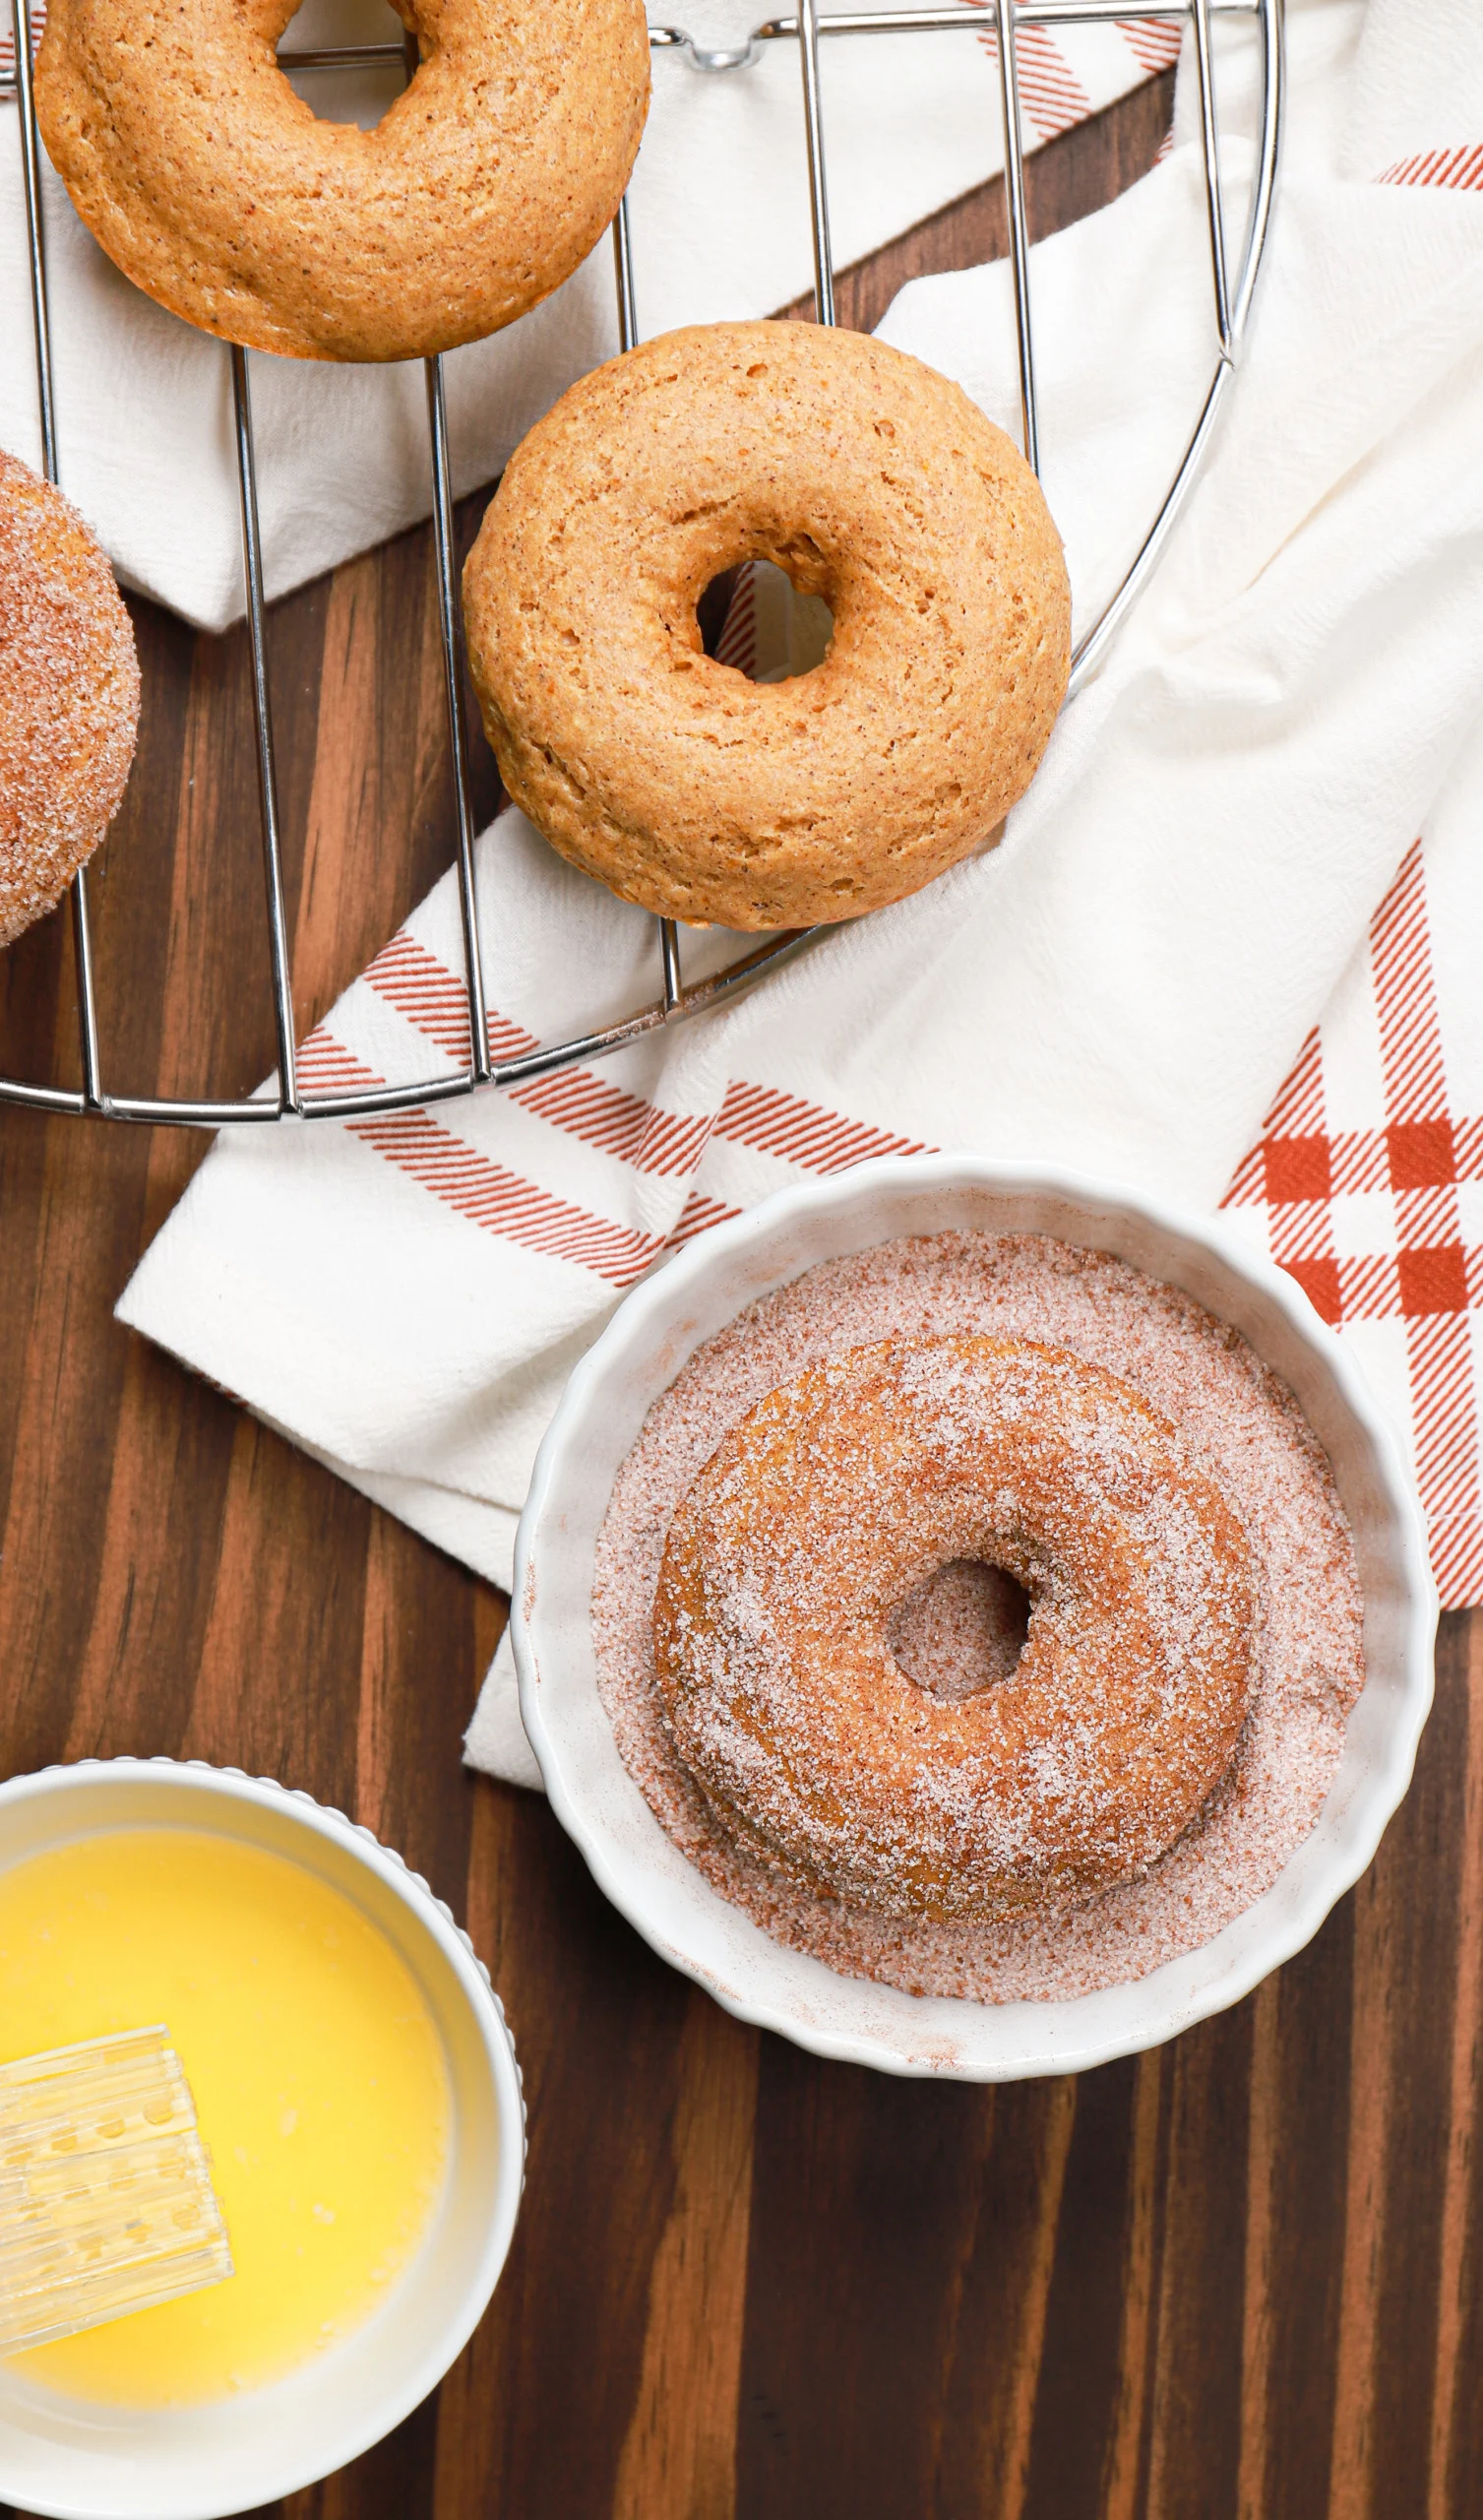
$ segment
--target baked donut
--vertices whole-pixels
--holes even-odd
[[[470,668],[507,789],[560,853],[637,905],[684,920],[768,930],[837,919],[902,898],[983,845],[1033,777],[1068,683],[1070,597],[1061,545],[1035,477],[1007,437],[944,377],[870,336],[774,320],[691,328],[656,338],[582,379],[526,436],[511,461],[464,571]],[[815,670],[764,686],[705,655],[696,604],[712,580],[745,559],[767,559],[834,610],[834,640]]]
[[[14,457],[0,452],[0,944],[6,944],[55,906],[68,883],[101,841],[120,800],[132,763],[138,724],[140,681],[132,628],[106,558],[87,527],[57,490]]]
[[[411,82],[372,131],[321,119],[294,92],[275,53],[297,0],[51,0],[34,77],[37,110],[46,146],[81,217],[126,277],[178,316],[240,345],[305,358],[389,361],[438,352],[495,332],[547,296],[578,267],[614,216],[636,155],[649,97],[649,39],[642,0],[395,0],[422,54]]]
[[[1168,1425],[1127,1382],[1057,1348],[978,1336],[888,1340],[812,1368],[757,1405],[721,1444],[680,1506],[667,1536],[652,1619],[662,1714],[678,1754],[726,1832],[797,1885],[901,1917],[986,1919],[1014,1908],[1092,1894],[1139,1873],[1175,1841],[1227,1768],[1243,1722],[1256,1662],[1256,1592],[1245,1532],[1220,1492]],[[887,1637],[894,1610],[936,1565],[975,1557],[1002,1566],[1029,1591],[1028,1635],[1011,1678],[955,1702],[927,1695],[895,1665]]]

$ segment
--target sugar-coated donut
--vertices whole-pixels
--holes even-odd
[[[51,0],[36,68],[36,103],[45,143],[83,220],[126,276],[176,315],[238,344],[305,358],[384,360],[430,354],[491,334],[542,300],[578,267],[613,217],[633,163],[649,103],[649,38],[642,0],[395,0],[422,54],[411,82],[372,131],[322,119],[295,94],[275,53],[297,0]]]
[[[682,1503],[668,1533],[653,1614],[656,1668],[665,1720],[680,1757],[729,1834],[798,1884],[892,1915],[972,1919],[1098,1891],[1138,1874],[1176,1840],[1226,1769],[1244,1718],[1255,1667],[1258,1613],[1247,1537],[1221,1492],[1169,1426],[1127,1383],[1062,1350],[978,1336],[891,1340],[814,1367],[759,1404],[719,1447]],[[975,1557],[1008,1569],[1031,1595],[1028,1636],[1011,1677],[955,1703],[929,1696],[896,1668],[887,1638],[893,1611],[936,1565]]]
[[[132,630],[106,558],[87,527],[58,491],[18,460],[0,452],[0,945],[53,908],[69,882],[101,841],[120,800],[133,762],[141,684]]]
[[[1069,592],[1061,544],[1035,477],[1007,437],[943,376],[868,336],[793,322],[723,323],[660,336],[581,380],[527,435],[511,462],[466,566],[463,586],[470,661],[487,731],[509,792],[560,852],[633,903],[686,920],[764,930],[836,919],[908,895],[986,842],[1034,774],[1065,691],[1069,667]],[[696,602],[713,580],[744,559],[769,559],[834,610],[830,653],[812,672],[766,686],[705,655]]]

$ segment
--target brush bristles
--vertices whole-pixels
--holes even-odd
[[[86,2043],[0,2066],[0,2353],[15,2354],[217,2283],[233,2273],[230,2250],[188,2083],[163,2027]]]

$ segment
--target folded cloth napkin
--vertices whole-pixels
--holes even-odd
[[[101,537],[124,579],[205,628],[220,629],[244,612],[229,362],[225,348],[154,305],[105,260],[47,166],[44,202],[62,482]],[[797,46],[777,40],[744,71],[700,74],[678,49],[654,53],[653,103],[630,193],[638,304],[646,334],[693,320],[769,314],[813,285]],[[430,512],[428,426],[421,363],[340,368],[260,355],[250,360],[267,591],[278,596]],[[1002,160],[996,65],[982,38],[950,33],[828,40],[822,74],[834,238],[841,268],[998,171]],[[606,240],[562,289],[506,333],[449,355],[445,371],[455,491],[492,479],[522,435],[571,381],[618,349],[613,256]],[[1167,30],[1109,26],[1029,33],[1022,39],[1025,138],[1032,145],[1104,106],[1173,57]],[[34,464],[39,458],[18,114],[0,104],[0,445]],[[383,0],[305,0],[284,40],[286,49],[401,39],[402,26]],[[375,123],[401,80],[388,71],[295,73],[300,94],[334,120]],[[700,44],[733,44],[757,19],[757,0],[686,0],[685,23]]]
[[[900,906],[834,933],[735,1007],[579,1073],[385,1120],[223,1137],[140,1267],[120,1315],[226,1386],[413,1526],[502,1583],[532,1455],[570,1366],[635,1278],[691,1233],[781,1185],[884,1152],[954,1144],[1083,1163],[1210,1209],[1235,1178],[1233,1214],[1299,1273],[1375,1367],[1413,1441],[1452,1601],[1478,1590],[1475,1189],[1483,1144],[1483,1028],[1465,971],[1483,940],[1483,878],[1468,841],[1483,808],[1483,208],[1455,172],[1483,122],[1483,56],[1465,0],[1416,16],[1404,0],[1303,0],[1289,14],[1291,89],[1285,174],[1250,348],[1211,460],[1155,577],[1091,683],[1070,707],[1002,846]],[[1198,154],[1183,90],[1171,153],[1133,192],[1033,253],[1046,474],[1083,617],[1135,542],[1206,381],[1213,345]],[[605,1016],[656,989],[653,926],[556,860],[514,811],[480,841],[497,1050]],[[457,899],[445,879],[306,1045],[313,1082],[445,1073],[463,1056]],[[1013,426],[1015,364],[1004,268],[913,283],[891,309],[884,335],[958,376],[991,414]],[[495,1665],[469,1753],[503,1774],[530,1776],[505,1662]],[[1222,148],[1233,193],[1251,167],[1255,83],[1227,107]]]

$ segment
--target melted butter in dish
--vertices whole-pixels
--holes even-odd
[[[414,2254],[444,2193],[452,2102],[440,2035],[407,1967],[382,1931],[345,1896],[298,1863],[230,1839],[183,1829],[146,1828],[105,1832],[28,1858],[0,1875],[0,2057],[6,2060],[148,2023],[163,2023],[187,2072],[237,2269],[227,2282],[15,2358],[16,2374],[77,2399],[129,2407],[196,2404],[273,2382],[326,2351],[375,2312]]]

